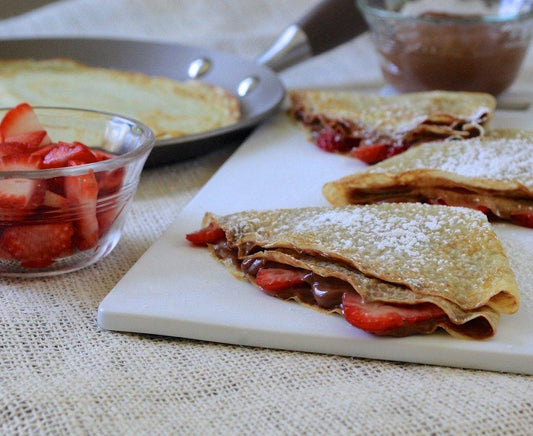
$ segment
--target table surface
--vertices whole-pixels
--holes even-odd
[[[233,151],[232,145],[196,159],[144,171],[122,238],[114,252],[94,266],[61,277],[26,280],[0,279],[0,434],[292,434],[494,434],[531,434],[533,430],[533,377],[517,375],[216,344],[198,341],[105,331],[98,329],[96,318],[98,305],[135,262],[151,246]],[[284,27],[297,19],[316,2],[309,0],[210,0],[64,0],[0,21],[0,37],[89,36],[132,38],[209,46],[251,58],[261,53]],[[378,63],[367,35],[280,74],[286,87],[320,86],[355,89],[381,88],[382,84]],[[533,63],[530,55],[511,93],[527,99],[533,89]]]

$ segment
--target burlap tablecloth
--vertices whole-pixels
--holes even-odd
[[[533,377],[487,372],[240,347],[177,339],[100,331],[95,321],[98,304],[232,152],[229,147],[197,159],[153,169],[145,170],[121,241],[110,257],[87,269],[61,277],[35,280],[0,280],[0,434],[134,434],[269,434],[355,434],[520,435],[533,434]],[[260,53],[285,26],[300,16],[314,1],[255,0],[194,0],[72,0],[54,3],[26,14],[0,21],[0,37],[60,35],[107,36],[171,41],[209,46],[252,57]],[[379,86],[381,80],[375,56],[366,36],[281,74],[286,86]],[[529,61],[517,89],[521,94],[531,88],[530,78],[533,74]]]

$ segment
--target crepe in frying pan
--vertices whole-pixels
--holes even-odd
[[[519,307],[519,295],[513,273],[500,243],[484,215],[472,209],[407,203],[362,206],[322,207],[241,212],[225,216],[206,213],[201,230],[186,236],[188,240],[198,245],[207,244],[216,258],[222,261],[236,277],[249,280],[271,295],[284,299],[292,299],[322,310],[341,313],[353,325],[369,332],[380,335],[404,336],[419,333],[433,333],[439,326],[458,338],[484,339],[494,335],[500,313],[514,313]]]
[[[364,204],[386,202],[422,202],[469,207],[478,209],[490,215],[522,225],[533,228],[533,131],[505,129],[494,129],[484,137],[458,141],[433,142],[425,144],[354,174],[326,184],[323,188],[323,192],[328,201],[334,205],[353,204]]]
[[[57,106],[76,107],[99,110],[116,113],[140,120],[153,129],[157,139],[161,139],[199,133],[222,127],[236,122],[240,117],[239,103],[237,98],[224,89],[198,81],[178,81],[162,77],[152,77],[139,73],[91,67],[72,60],[64,59],[34,60],[28,58],[18,60],[3,60],[0,64],[0,105],[6,107],[13,106],[23,101],[35,106]]]
[[[311,138],[319,147],[328,151],[350,155],[370,164],[375,163],[402,152],[410,147],[424,142],[452,137],[463,138],[475,137],[483,134],[484,127],[492,117],[496,104],[495,98],[489,94],[481,93],[437,91],[415,93],[392,96],[379,96],[346,91],[308,90],[295,90],[290,93],[291,107],[289,113],[310,132]]]

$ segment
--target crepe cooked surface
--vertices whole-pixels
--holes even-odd
[[[376,201],[416,201],[418,197],[427,197],[427,200],[434,200],[439,196],[449,197],[448,205],[456,201],[469,203],[470,206],[485,205],[502,218],[507,219],[514,212],[533,210],[533,132],[524,130],[496,129],[483,137],[465,140],[423,144],[413,148],[402,154],[370,167],[363,171],[326,184],[323,189],[324,194],[331,203],[337,205],[352,203],[368,203]]]
[[[197,81],[177,81],[162,77],[152,77],[139,73],[92,67],[68,59],[33,60],[3,60],[0,64],[0,106],[13,106],[23,101],[35,106],[57,106],[76,107],[113,112],[140,120],[153,129],[157,139],[161,139],[199,133],[225,126],[237,122],[240,116],[238,99],[225,90]]]
[[[297,90],[290,93],[293,106],[303,110],[307,116],[315,115],[332,120],[351,120],[368,131],[375,131],[392,136],[398,136],[414,128],[433,116],[448,114],[460,119],[476,121],[482,114],[492,114],[496,105],[495,99],[491,95],[482,93],[452,92],[438,91],[404,94],[396,96],[383,96],[344,91],[304,90]]]
[[[425,169],[432,169],[450,173],[468,179],[470,183],[497,188],[503,185],[509,189],[524,188],[533,194],[533,131],[506,129],[494,129],[484,137],[458,141],[453,140],[438,144],[430,143],[412,149],[405,154],[389,160],[368,169],[367,173],[399,173],[407,171]]]
[[[442,308],[456,325],[446,329],[461,337],[476,337],[476,333],[469,332],[462,324],[479,317],[485,318],[493,331],[499,313],[513,313],[518,309],[519,295],[514,276],[502,247],[484,215],[470,209],[407,203],[363,206],[323,207],[242,212],[222,217],[206,214],[204,225],[214,222],[224,230],[229,245],[237,247],[241,260],[250,257],[263,258],[297,267],[304,267],[323,276],[340,278],[352,284],[359,294],[368,300],[404,304],[430,302]],[[227,260],[226,265],[235,272],[235,263]],[[260,248],[250,255],[247,251],[250,247]]]

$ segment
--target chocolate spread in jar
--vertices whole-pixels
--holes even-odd
[[[513,83],[517,75],[527,50],[528,42],[518,27],[514,32],[502,24],[494,23],[477,23],[453,20],[453,16],[446,14],[445,21],[412,22],[398,23],[393,37],[385,41],[378,41],[378,49],[382,57],[381,69],[386,80],[398,91],[408,92],[432,89],[486,92],[497,96]]]

